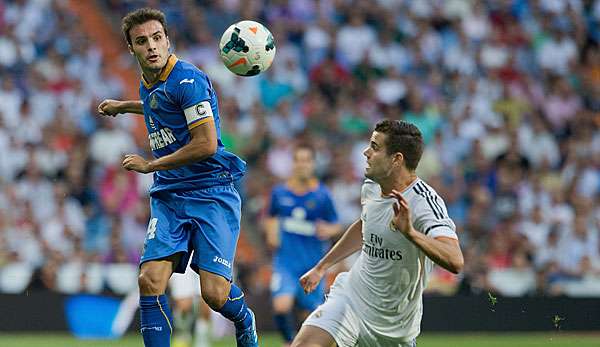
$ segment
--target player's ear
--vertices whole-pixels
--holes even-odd
[[[404,155],[400,152],[395,152],[393,156],[393,163],[397,165],[402,166],[404,163]]]
[[[132,48],[131,44],[128,44],[128,49],[131,55],[134,55],[134,52]]]
[[[167,44],[167,48],[170,53],[171,43],[170,45],[170,40],[168,35],[166,35]]]

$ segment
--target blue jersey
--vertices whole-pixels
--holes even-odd
[[[300,275],[315,265],[324,255],[328,250],[331,243],[327,240],[321,240],[316,235],[316,222],[323,221],[330,223],[337,223],[337,214],[328,189],[322,184],[318,183],[314,189],[300,195],[296,194],[286,185],[278,185],[273,189],[269,211],[270,216],[278,218],[280,246],[275,255],[274,260],[275,267],[283,267]]]
[[[221,184],[228,184],[240,178],[245,172],[245,162],[235,155],[225,150],[220,135],[220,122],[217,97],[211,82],[206,74],[191,64],[178,59],[175,55],[171,55],[157,82],[148,85],[142,76],[140,88],[140,97],[143,103],[144,116],[153,155],[157,158],[173,153],[188,143],[191,139],[190,130],[207,122],[214,121],[217,134],[217,152],[207,159],[174,169],[154,172],[154,184],[150,191],[152,193],[163,190],[186,190],[203,188]]]

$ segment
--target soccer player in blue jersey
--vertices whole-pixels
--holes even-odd
[[[340,233],[341,227],[337,222],[337,215],[328,189],[315,178],[314,171],[314,152],[309,146],[297,146],[294,151],[292,175],[286,183],[273,187],[268,217],[265,223],[268,244],[274,252],[272,282],[271,280],[272,301],[276,324],[286,344],[290,344],[293,338],[294,322],[292,314],[295,303],[303,312],[302,322],[307,315],[324,301],[325,288],[323,283],[312,293],[306,295],[298,280],[304,273],[314,266],[329,249],[330,239]]]
[[[146,347],[170,346],[172,320],[165,293],[168,281],[173,272],[185,273],[188,262],[193,270],[199,273],[202,296],[209,306],[235,324],[237,346],[258,346],[254,315],[245,302],[243,293],[232,281],[232,268],[240,227],[241,200],[233,184],[245,173],[245,162],[233,154],[225,150],[220,138],[219,113],[215,91],[207,75],[191,64],[179,59],[170,52],[170,45],[164,13],[154,9],[144,8],[129,13],[123,18],[122,27],[130,53],[135,57],[141,68],[140,100],[125,101],[105,100],[97,107],[102,115],[114,116],[120,113],[135,113],[144,115],[154,159],[147,159],[135,154],[126,155],[122,164],[125,169],[143,173],[154,173],[154,183],[150,190],[151,212],[140,268],[139,282],[141,315],[141,330]]]

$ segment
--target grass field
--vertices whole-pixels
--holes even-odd
[[[544,347],[548,346],[563,347],[600,347],[600,334],[577,334],[556,332],[550,333],[472,334],[425,334],[417,339],[418,347]],[[141,337],[134,335],[129,335],[119,340],[78,340],[68,335],[50,334],[0,334],[0,346],[5,347],[123,347],[142,347]],[[260,347],[281,347],[280,339],[275,335],[261,335]],[[216,343],[213,347],[225,347],[236,346],[233,337]]]

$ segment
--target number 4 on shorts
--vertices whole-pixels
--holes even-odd
[[[147,230],[147,240],[154,239],[156,235],[156,227],[158,219],[157,218],[153,218],[151,219],[150,219]]]

